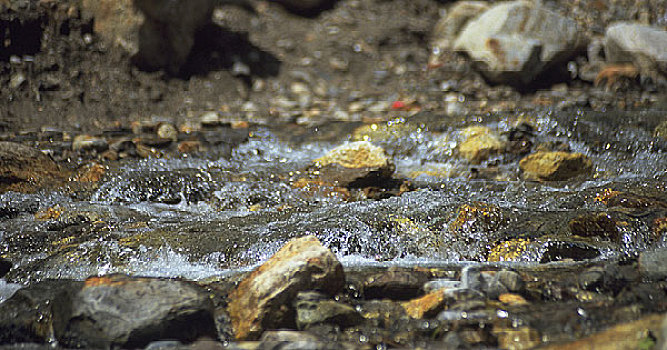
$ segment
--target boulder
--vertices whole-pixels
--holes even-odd
[[[497,4],[478,17],[468,22],[454,43],[454,49],[467,53],[479,66],[481,72],[490,82],[514,85],[528,85],[540,74],[557,65],[565,63],[585,47],[576,22],[547,9],[538,2],[522,1],[512,1]]]
[[[527,156],[520,161],[520,168],[523,173],[524,179],[534,181],[561,181],[569,179],[576,176],[590,173],[592,169],[592,163],[585,155],[580,153],[558,152],[546,152],[540,151]]]
[[[338,292],[343,286],[345,281],[344,272],[342,266],[333,253],[322,245],[314,236],[306,236],[290,241],[266,262],[259,267],[243,280],[229,295],[228,310],[236,338],[240,340],[247,339],[257,339],[265,329],[273,329],[286,327],[295,328],[295,311],[292,304],[300,291],[315,290],[330,296]]]
[[[394,171],[395,167],[392,161],[381,147],[376,146],[367,141],[358,141],[344,144],[335,148],[319,159],[314,160],[315,166],[320,178],[326,182],[333,183],[343,187],[362,187],[374,184],[390,178]]]
[[[446,16],[442,17],[436,24],[432,34],[431,43],[432,47],[437,51],[448,50],[452,49],[455,41],[461,31],[468,22],[482,13],[489,9],[489,4],[484,1],[459,1],[452,5],[448,10]]]
[[[663,79],[667,77],[667,31],[661,28],[648,26],[636,23],[621,22],[612,25],[607,28],[605,39],[605,55],[608,63],[632,63],[637,66],[642,74],[654,77],[658,74],[662,75]]]
[[[65,179],[66,175],[61,170],[57,164],[47,155],[36,149],[16,143],[8,142],[0,142],[0,193],[8,191],[30,192],[48,184],[54,184]]]
[[[58,301],[54,307],[54,333],[59,342],[65,346],[91,348],[107,348],[112,347],[135,348],[143,347],[153,341],[164,339],[168,339],[190,342],[202,337],[216,338],[217,334],[213,314],[213,305],[208,294],[194,284],[180,281],[154,278],[136,278],[119,275],[87,278],[83,287],[76,293],[72,293]]]
[[[83,12],[87,12],[95,19],[93,28],[94,32],[108,42],[114,45],[120,46],[132,55],[136,54],[139,50],[138,37],[138,30],[143,20],[143,16],[136,11],[132,4],[132,0],[83,0],[82,5]]]

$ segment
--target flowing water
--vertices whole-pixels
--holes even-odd
[[[201,155],[173,155],[142,160],[125,160],[109,165],[104,177],[91,189],[19,194],[10,192],[0,195],[3,218],[0,222],[0,252],[15,264],[6,280],[21,283],[48,278],[83,279],[91,275],[119,272],[135,275],[177,277],[199,280],[220,277],[259,265],[291,238],[312,233],[334,252],[349,268],[375,265],[429,266],[477,263],[510,264],[573,264],[634,255],[650,247],[667,245],[664,233],[654,224],[667,213],[667,142],[653,136],[653,130],[665,117],[661,112],[608,113],[575,111],[565,112],[535,112],[486,114],[475,117],[439,116],[427,113],[370,125],[334,123],[297,131],[283,127],[254,127],[249,140],[234,149],[228,158],[214,148]],[[467,126],[482,125],[505,135],[517,129],[521,122],[532,126],[524,138],[533,144],[564,146],[588,156],[595,166],[591,175],[557,183],[540,183],[521,180],[517,153],[505,152],[474,166],[457,156],[456,147],[462,141],[461,129]],[[395,177],[409,181],[413,190],[382,199],[364,199],[360,190],[346,192],[327,186],[296,186],[308,166],[333,147],[354,139],[367,139],[386,149],[396,164]],[[567,223],[577,217],[602,213],[612,220],[614,236],[596,235],[589,237],[573,235]],[[647,205],[607,207],[604,195],[613,190]],[[513,247],[503,256],[502,246]],[[16,288],[7,283],[1,290]]]

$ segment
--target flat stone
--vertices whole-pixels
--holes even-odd
[[[491,82],[523,85],[528,84],[546,69],[569,60],[582,48],[583,41],[580,37],[580,31],[575,21],[564,17],[534,2],[526,1],[510,1],[495,5],[478,17],[468,22],[454,44],[455,49],[465,52],[481,66],[480,71]]]
[[[522,170],[524,179],[535,181],[563,181],[579,175],[588,174],[592,169],[592,162],[584,155],[580,153],[558,152],[537,152],[524,157],[520,162],[520,169]]]
[[[229,295],[228,310],[235,333],[236,339],[257,339],[265,329],[288,327],[294,328],[295,311],[292,304],[299,292],[309,290],[317,290],[328,295],[333,295],[343,287],[345,279],[342,266],[333,253],[327,249],[313,236],[306,236],[290,241],[266,262],[256,269],[237,286]]]
[[[417,271],[386,271],[369,276],[364,283],[364,295],[366,299],[387,298],[395,300],[406,300],[414,298],[422,294],[423,285],[428,281],[428,277],[425,273],[421,273]]]
[[[133,348],[145,346],[153,341],[167,338],[188,342],[206,336],[214,339],[217,335],[213,315],[213,306],[208,294],[194,284],[173,280],[150,278],[134,278],[121,275],[104,276],[88,278],[80,292],[70,294],[55,305],[54,333],[61,344],[74,347],[103,348],[119,346]]]
[[[319,324],[332,324],[340,326],[344,328],[359,324],[363,321],[363,318],[355,308],[346,304],[328,299],[322,299],[323,294],[316,292],[300,292],[297,297],[295,304],[297,315],[296,321],[298,329],[307,329],[311,326]]]

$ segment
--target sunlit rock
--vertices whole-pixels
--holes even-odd
[[[546,8],[538,2],[522,1],[512,1],[497,4],[478,17],[468,22],[454,43],[455,49],[466,52],[476,62],[480,64],[480,72],[491,82],[515,85],[523,85],[531,83],[540,73],[553,66],[565,62],[576,54],[582,46],[579,29],[576,22]]]
[[[152,341],[166,338],[191,342],[205,335],[214,339],[217,335],[213,317],[213,306],[208,294],[194,284],[180,281],[146,278],[134,278],[121,275],[88,278],[81,290],[63,297],[55,305],[57,318],[54,324],[55,334],[61,345],[94,348],[105,348],[119,346],[132,348],[143,347]]]
[[[662,75],[663,81],[667,76],[667,32],[662,28],[648,26],[637,23],[621,22],[608,26],[605,37],[605,56],[608,63],[621,63],[632,62],[639,70],[644,75],[649,76],[655,79]]]
[[[335,148],[322,157],[314,160],[320,178],[325,181],[344,187],[361,187],[376,184],[390,178],[394,171],[395,167],[392,161],[381,147],[376,146],[367,141],[358,141],[344,144]]]
[[[458,1],[451,6],[448,10],[446,16],[441,18],[436,24],[432,34],[432,47],[437,50],[434,54],[436,57],[441,50],[448,50],[453,49],[454,42],[461,31],[468,22],[489,9],[489,4],[484,1]]]
[[[345,280],[342,266],[333,253],[327,249],[313,236],[306,236],[289,242],[267,261],[248,276],[230,293],[228,309],[236,339],[257,339],[265,329],[272,329],[284,327],[294,327],[295,317],[295,311],[292,304],[299,292],[309,290],[317,290],[328,295],[333,295],[341,289]]]
[[[56,184],[65,179],[66,175],[53,160],[43,153],[36,149],[16,143],[8,142],[0,142],[0,193],[8,191],[30,192],[39,188],[44,185]]]
[[[502,212],[497,206],[490,204],[480,202],[476,202],[471,204],[465,204],[459,207],[456,219],[449,225],[449,229],[452,233],[464,236],[470,233],[479,232],[487,232],[497,230],[504,221]]]
[[[421,297],[408,301],[404,302],[401,304],[409,316],[414,319],[431,318],[437,315],[445,306],[447,300],[442,290],[437,290]]]
[[[486,160],[491,156],[502,152],[505,148],[505,144],[491,129],[484,127],[470,127],[463,130],[462,134],[467,138],[458,145],[458,151],[461,156],[474,164],[478,164]]]
[[[538,181],[561,181],[569,179],[576,176],[590,173],[592,169],[592,162],[583,154],[579,153],[557,152],[537,152],[527,156],[520,161],[520,168],[523,173],[523,178],[527,180]]]

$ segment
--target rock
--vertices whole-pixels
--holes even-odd
[[[651,280],[663,280],[667,279],[667,266],[664,261],[667,261],[667,249],[663,248],[657,248],[659,249],[645,251],[639,254],[639,272],[645,277]]]
[[[414,319],[431,318],[436,316],[445,306],[447,300],[442,290],[437,290],[427,294],[419,298],[408,301],[401,304],[406,311],[407,315]]]
[[[8,142],[0,142],[0,193],[8,191],[29,192],[33,191],[45,185],[58,183],[65,179],[66,175],[60,169],[58,165],[45,154],[36,149],[16,143]]]
[[[585,270],[577,276],[577,280],[580,288],[590,291],[594,291],[602,287],[603,287],[604,277],[604,269],[598,266],[594,266]]]
[[[324,323],[337,325],[344,328],[356,325],[363,321],[363,317],[353,307],[343,303],[327,299],[326,295],[318,292],[309,291],[307,292],[300,292],[297,296],[295,304],[297,315],[296,322],[298,329],[304,330],[309,328],[310,326]]]
[[[278,2],[287,8],[287,9],[300,14],[309,15],[313,15],[318,13],[332,6],[337,0],[278,0],[275,2]]]
[[[291,304],[300,291],[317,290],[328,295],[333,295],[343,287],[345,278],[342,266],[333,253],[327,249],[313,236],[306,236],[290,241],[266,262],[256,269],[237,286],[229,295],[228,310],[235,333],[236,339],[257,339],[265,329],[287,327],[294,327],[294,316],[295,312]]]
[[[540,74],[552,67],[566,62],[582,48],[583,41],[580,37],[580,31],[575,21],[566,18],[542,6],[539,2],[519,1],[510,1],[495,5],[478,17],[468,22],[454,44],[455,49],[466,52],[474,61],[480,64],[480,72],[492,83],[504,83],[512,85],[528,85]]]
[[[83,0],[82,5],[83,12],[87,12],[95,19],[93,29],[97,34],[105,40],[124,49],[132,55],[136,54],[139,50],[138,35],[138,30],[143,18],[134,8],[132,4],[132,0]]]
[[[139,50],[133,58],[136,64],[145,69],[166,69],[172,74],[178,74],[182,66],[185,62],[194,44],[195,32],[210,22],[216,0],[134,0],[134,4],[144,14],[145,19],[139,30]]]
[[[389,298],[395,300],[406,300],[414,298],[422,294],[422,287],[428,280],[428,275],[422,272],[414,271],[388,271],[369,276],[364,283],[364,297],[368,299],[383,298]]]
[[[9,272],[13,265],[12,262],[2,257],[0,257],[0,278],[1,278],[7,274]]]
[[[667,78],[667,32],[661,28],[648,26],[636,23],[621,22],[608,26],[605,37],[605,55],[608,63],[625,63],[630,62],[637,66],[642,74],[650,76],[655,79],[659,73],[663,79]]]
[[[100,152],[107,150],[109,146],[105,138],[96,137],[88,135],[79,135],[74,138],[72,145],[72,150],[77,151],[89,151],[94,150]]]
[[[314,160],[315,166],[318,170],[321,179],[327,182],[334,183],[342,187],[362,187],[372,185],[389,179],[395,170],[392,160],[388,157],[383,149],[374,145],[367,141],[358,141],[345,144],[335,148],[319,159]]]
[[[478,164],[486,160],[491,156],[502,152],[505,148],[505,144],[498,135],[494,134],[489,128],[483,127],[470,127],[463,130],[462,134],[467,138],[458,145],[458,151],[461,156],[474,164]]]
[[[546,350],[564,350],[587,349],[611,349],[615,350],[628,349],[663,349],[665,348],[654,347],[655,341],[649,341],[650,346],[646,346],[647,342],[657,335],[663,336],[660,331],[661,324],[666,314],[653,314],[636,321],[617,325],[579,340],[568,343],[562,343],[544,346],[539,348]],[[658,339],[658,342],[664,343],[666,339]]]
[[[520,168],[523,173],[523,178],[527,180],[536,181],[561,181],[569,179],[576,176],[590,173],[592,169],[592,162],[584,155],[580,153],[556,152],[537,152],[523,158],[520,162]]]
[[[437,56],[440,51],[452,49],[454,42],[461,31],[469,21],[489,9],[488,3],[483,1],[460,1],[453,4],[448,10],[446,16],[440,19],[435,26],[432,34],[431,45],[435,49],[434,55]]]
[[[493,332],[496,336],[498,340],[498,348],[503,349],[531,349],[536,347],[541,344],[541,336],[537,330],[526,326],[519,327],[513,326],[506,327],[498,326],[493,326]]]
[[[654,136],[662,138],[663,140],[667,140],[667,120],[666,120],[662,122],[657,126],[656,127],[654,131]]]
[[[337,347],[328,345],[328,342],[322,340],[310,333],[301,331],[278,330],[280,331],[267,331],[262,335],[261,340],[257,347],[258,350],[280,349],[303,350],[311,350],[337,349]]]
[[[584,237],[598,237],[607,238],[616,241],[619,239],[619,233],[615,222],[608,214],[603,212],[604,213],[588,214],[581,215],[569,221],[568,225],[572,234]]]
[[[169,123],[160,123],[157,128],[156,133],[159,139],[165,139],[173,141],[177,141],[178,139],[178,131],[175,126]]]
[[[67,293],[78,290],[84,283],[64,280],[47,280],[16,291],[13,296],[0,305],[0,344],[25,342],[44,343],[53,340],[53,306],[63,293]]]
[[[57,318],[54,322],[54,332],[60,343],[66,346],[95,348],[124,347],[136,348],[145,346],[152,341],[163,339],[172,339],[189,342],[204,336],[216,339],[217,335],[213,317],[213,306],[208,294],[194,284],[173,280],[149,278],[134,278],[121,275],[104,276],[88,278],[80,291],[70,294],[54,306],[54,313]]]

